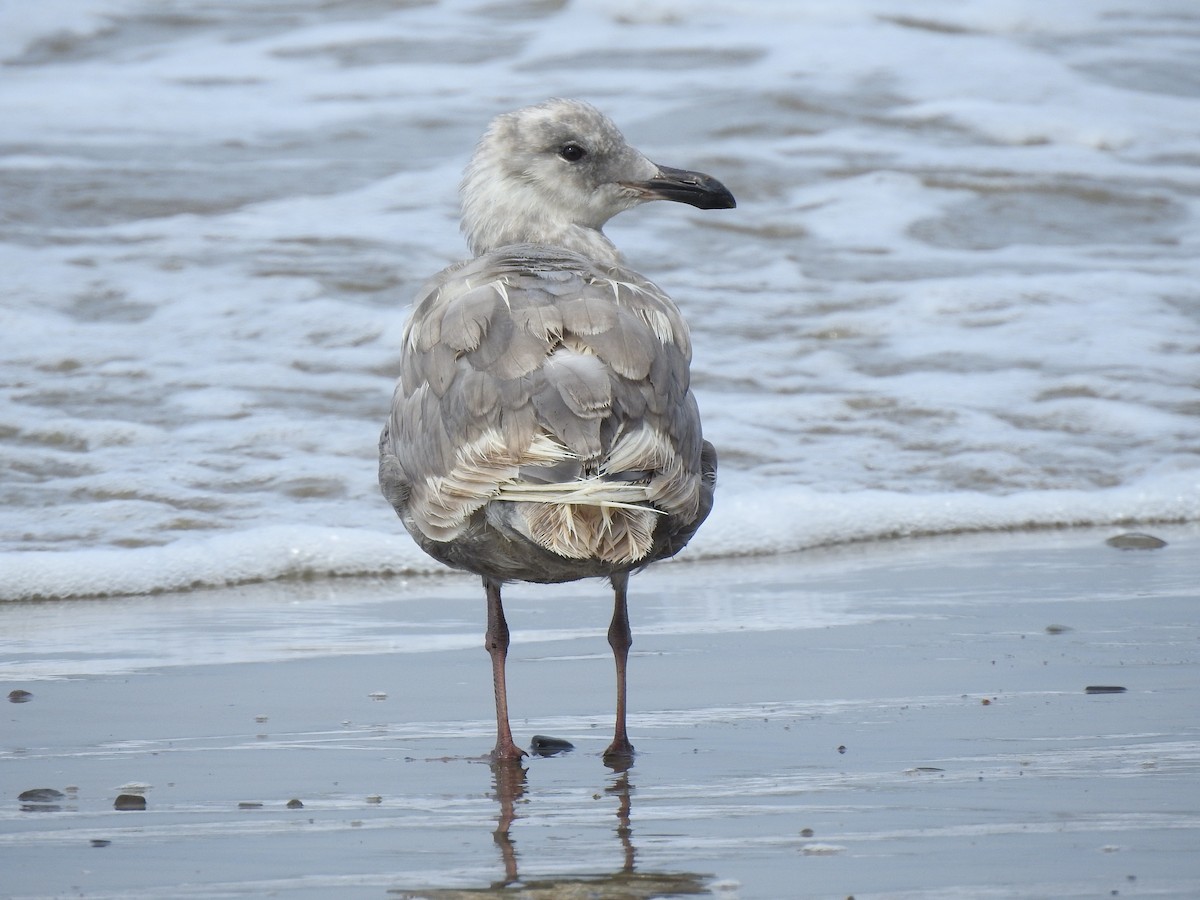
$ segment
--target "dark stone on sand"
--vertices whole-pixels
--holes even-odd
[[[1069,632],[1073,630],[1071,627],[1059,624],[1053,624],[1046,626],[1045,630],[1047,634],[1055,635]]]
[[[303,809],[304,805],[301,800],[297,799],[291,799],[286,803],[286,808],[291,809]]]
[[[145,810],[147,805],[145,797],[139,794],[119,794],[114,802],[114,809],[130,811]]]
[[[110,846],[111,841],[107,839],[91,839],[90,843],[92,847],[100,848]]]
[[[16,689],[9,692],[8,697],[9,702],[14,703],[26,703],[33,699],[33,694],[26,690],[20,689]]]
[[[23,803],[42,804],[59,802],[67,796],[62,792],[52,788],[37,788],[27,790],[18,795],[18,800]]]
[[[58,802],[67,797],[64,793],[52,788],[37,788],[24,791],[17,797],[21,804],[20,809],[25,812],[56,812],[62,810]]]
[[[258,809],[263,807],[263,803],[255,801],[244,801],[238,803],[238,809]]]
[[[1167,542],[1155,536],[1139,532],[1130,532],[1111,537],[1105,542],[1108,546],[1123,550],[1146,550],[1159,549],[1167,546]]]
[[[1109,694],[1124,693],[1127,689],[1123,686],[1101,685],[1091,685],[1084,688],[1086,694]]]
[[[531,751],[534,756],[549,757],[574,750],[574,745],[567,740],[541,735],[534,735],[531,741]]]

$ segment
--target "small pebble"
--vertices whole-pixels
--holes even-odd
[[[288,801],[285,808],[292,809],[303,809],[304,805],[301,800],[295,798]]]
[[[110,846],[112,840],[104,839],[91,839],[90,843],[92,847],[105,847]]]
[[[19,689],[9,691],[8,698],[9,702],[14,703],[26,703],[33,699],[33,694],[27,690]]]
[[[381,804],[383,799],[381,795],[373,794],[374,795],[369,795],[365,798],[367,803],[375,805]]]
[[[800,833],[802,837],[809,838],[813,837],[815,832],[812,828],[805,827],[807,828],[802,829]]]
[[[550,757],[576,749],[572,743],[564,739],[541,735],[534,735],[531,741],[531,751],[533,755],[541,757]]]
[[[1102,685],[1091,685],[1084,688],[1086,694],[1110,694],[1123,693],[1127,690],[1124,686]]]
[[[263,807],[263,803],[255,801],[244,801],[238,803],[238,809],[258,809]]]
[[[147,805],[145,797],[140,795],[123,793],[118,795],[114,802],[114,809],[128,811],[145,810]]]
[[[848,751],[845,745],[839,745],[836,751],[840,754],[844,754]]]
[[[62,809],[58,802],[67,795],[50,787],[35,787],[28,791],[21,791],[19,798],[21,812],[57,812]]]
[[[1045,630],[1047,634],[1055,635],[1069,632],[1073,630],[1071,627],[1059,624],[1053,624],[1046,626]]]
[[[1167,546],[1167,542],[1155,536],[1138,532],[1130,532],[1111,537],[1105,542],[1108,546],[1123,550],[1148,550],[1159,549]]]
[[[36,804],[53,803],[61,800],[65,798],[65,794],[53,788],[37,788],[24,791],[18,796],[18,800],[24,803],[32,803]]]

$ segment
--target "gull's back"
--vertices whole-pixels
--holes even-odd
[[[463,185],[468,234],[477,257],[441,272],[421,291],[405,334],[400,377],[380,444],[380,485],[413,537],[432,557],[491,579],[554,582],[624,572],[672,555],[685,545],[711,509],[716,468],[715,451],[702,437],[699,413],[689,386],[690,339],[677,306],[655,285],[624,266],[599,227],[608,216],[650,198],[680,199],[668,191],[696,189],[662,181],[665,172],[628,147],[609,121],[583,103],[557,101],[499,118],[481,144]],[[591,171],[575,165],[573,146],[597,162]],[[525,181],[539,190],[521,196]],[[481,213],[478,193],[489,195]]]

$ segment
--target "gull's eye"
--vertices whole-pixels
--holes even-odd
[[[563,159],[569,162],[576,162],[584,158],[587,154],[587,150],[579,144],[574,142],[568,142],[562,146],[559,152],[559,156]]]

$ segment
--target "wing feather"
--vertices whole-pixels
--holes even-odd
[[[391,419],[381,439],[381,484],[411,530],[433,541],[452,541],[475,513],[492,501],[514,504],[517,531],[567,559],[590,555],[631,564],[649,552],[659,515],[694,517],[702,501],[702,441],[698,411],[689,389],[690,341],[685,324],[673,302],[652,283],[621,267],[601,267],[569,251],[525,245],[506,248],[445,270],[422,291],[408,325]]]
[[[440,321],[440,341],[457,351],[465,353],[474,350],[480,346],[495,315],[497,306],[500,300],[496,292],[488,286],[476,288],[465,293],[454,302],[446,306]]]

